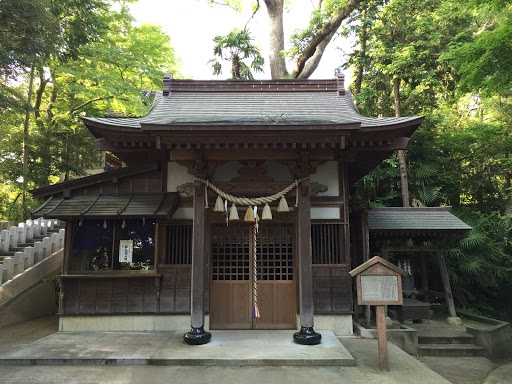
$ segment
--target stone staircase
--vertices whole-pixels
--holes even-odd
[[[460,357],[475,357],[484,356],[484,349],[481,347],[475,344],[475,337],[465,332],[457,332],[452,335],[445,335],[441,336],[437,335],[418,335],[418,350],[420,356]]]
[[[0,286],[8,282],[18,275],[24,272],[53,254],[64,247],[64,224],[57,220],[52,220],[38,219],[36,220],[27,220],[26,223],[21,223],[17,226],[12,226],[6,229],[0,231]]]

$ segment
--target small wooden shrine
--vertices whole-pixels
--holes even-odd
[[[314,331],[314,326],[333,329],[337,334],[352,334],[352,297],[348,194],[348,187],[398,149],[406,149],[411,135],[421,122],[423,117],[375,118],[361,116],[355,109],[350,93],[345,91],[343,75],[329,80],[207,81],[164,79],[163,92],[159,92],[149,113],[141,118],[84,118],[84,123],[96,138],[96,149],[110,152],[125,164],[123,168],[34,190],[33,195],[47,201],[33,213],[35,217],[58,218],[66,222],[65,262],[61,279],[60,330],[85,329],[150,329],[155,330],[193,328],[184,338],[191,344],[208,343],[213,329],[298,329],[294,337],[297,342],[311,344],[320,343],[321,336]]]
[[[403,307],[399,308],[397,316],[400,321],[410,319],[417,320],[429,318],[430,298],[436,297],[445,299],[448,310],[449,317],[456,318],[456,312],[446,264],[445,254],[442,245],[443,239],[448,236],[465,236],[471,227],[451,213],[451,207],[387,207],[366,209],[361,212],[361,220],[358,225],[361,230],[361,234],[356,241],[360,250],[358,260],[354,260],[356,264],[362,263],[370,257],[371,249],[380,253],[384,259],[388,259],[391,253],[395,256],[398,266],[407,271],[407,275],[403,280],[403,286],[404,300]],[[426,255],[434,254],[439,269],[438,274],[441,278],[443,292],[435,291],[429,287],[429,281],[433,276],[427,267]]]

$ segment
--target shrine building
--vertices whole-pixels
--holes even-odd
[[[352,269],[348,193],[350,186],[399,149],[407,149],[409,139],[424,117],[372,118],[358,114],[341,74],[330,80],[237,80],[215,81],[177,80],[166,74],[162,93],[158,92],[149,113],[141,118],[83,118],[84,123],[96,138],[96,149],[113,154],[126,165],[119,169],[56,184],[32,191],[34,196],[47,201],[33,213],[33,217],[56,218],[66,222],[63,272],[60,278],[60,330],[191,330],[183,336],[189,344],[201,344],[209,341],[218,329],[289,329],[295,341],[305,344],[320,343],[321,335],[314,329],[332,329],[336,335],[352,335],[353,283],[348,272]]]

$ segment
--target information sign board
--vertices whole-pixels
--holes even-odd
[[[133,240],[120,240],[119,251],[119,262],[132,263],[133,251]]]
[[[399,300],[398,285],[397,276],[388,276],[380,275],[382,276],[361,275],[361,300],[364,302],[377,302],[381,301],[386,302]]]

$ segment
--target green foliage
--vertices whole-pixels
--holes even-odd
[[[232,32],[225,36],[218,36],[213,39],[215,43],[214,50],[214,56],[218,57],[222,60],[231,61],[231,74],[233,79],[253,79],[252,71],[261,72],[263,71],[264,60],[260,53],[260,49],[253,45],[249,31],[245,29],[239,30],[235,28]],[[222,63],[216,58],[209,60],[213,70],[213,74],[218,75],[222,74]],[[245,58],[252,60],[249,65],[244,62]]]
[[[109,109],[115,116],[134,116],[146,114],[150,106],[149,91],[161,89],[163,73],[171,73],[178,78],[180,62],[173,50],[169,37],[157,26],[149,24],[133,27],[132,19],[123,3],[119,11],[109,10],[106,1],[86,0],[60,0],[48,2],[46,17],[50,15],[58,21],[59,28],[52,40],[58,49],[38,52],[33,55],[19,56],[16,50],[10,49],[14,65],[2,61],[2,69],[6,75],[0,91],[0,141],[0,182],[7,188],[0,206],[0,215],[13,220],[18,217],[17,208],[11,206],[21,186],[23,161],[22,145],[28,83],[27,65],[35,65],[36,74],[30,112],[29,163],[28,186],[34,188],[68,177],[84,175],[86,170],[100,163],[100,154],[93,149],[93,137],[80,120],[82,116],[103,116]],[[53,23],[43,27],[46,34],[53,30]]]
[[[512,84],[512,72],[510,69],[512,66],[512,7],[510,6],[494,18],[492,26],[485,26],[482,28],[493,28],[490,30],[480,30],[472,41],[461,45],[450,51],[444,58],[452,58],[454,64],[458,69],[461,78],[459,84],[460,90],[466,92],[470,92],[475,89],[482,89],[484,95],[488,96],[495,94],[510,95]]]
[[[512,116],[511,7],[509,2],[472,0],[468,2],[449,0],[409,1],[395,0],[379,5],[368,2],[352,20],[351,32],[359,37],[358,45],[348,62],[362,72],[362,88],[355,96],[359,109],[366,115],[394,116],[393,79],[399,77],[402,115],[425,114],[425,121],[412,137],[412,145],[406,154],[411,197],[431,206],[451,205],[474,228],[465,239],[451,239],[446,242],[449,272],[458,305],[504,317],[512,315],[512,306],[504,308],[498,296],[512,291],[512,215]],[[352,194],[354,200],[361,204],[401,206],[400,183],[397,160],[393,158],[385,161],[357,184]]]
[[[507,287],[512,286],[512,224],[509,218],[503,217],[496,213],[484,214],[473,211],[465,210],[458,213],[459,217],[474,228],[462,239],[447,238],[445,242],[446,256],[453,288],[455,292],[455,297],[460,306],[480,308],[482,304],[488,304],[488,300],[492,300],[497,305],[499,301],[499,292]]]

